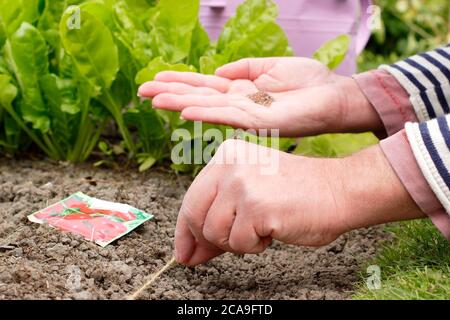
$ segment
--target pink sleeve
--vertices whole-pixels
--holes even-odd
[[[387,134],[391,135],[403,129],[406,122],[417,122],[417,118],[412,105],[409,99],[409,95],[396,79],[386,71],[382,70],[375,70],[356,75],[353,77],[365,95],[374,107],[381,119],[385,127]]]
[[[387,72],[382,70],[375,70],[353,76],[365,95],[377,111],[385,127],[387,133],[390,137],[381,141],[380,145],[382,149],[396,173],[413,199],[422,211],[429,216],[432,221],[445,237],[450,241],[450,217],[444,209],[427,182],[420,169],[415,158],[405,132],[403,128],[406,122],[417,122],[418,120],[409,99],[409,95],[396,79]]]
[[[405,130],[401,131],[386,139],[381,141],[380,145],[394,170],[413,199],[421,210],[429,216],[434,224],[450,242],[450,217],[444,209],[427,182],[420,169],[415,158],[408,140]]]

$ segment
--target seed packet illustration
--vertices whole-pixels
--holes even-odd
[[[80,192],[78,192],[59,202],[28,216],[29,221],[41,224],[48,224],[53,227],[63,231],[68,231],[72,233],[81,235],[86,239],[94,242],[103,247],[127,234],[134,229],[154,216],[126,204],[116,203],[102,200],[90,197]]]

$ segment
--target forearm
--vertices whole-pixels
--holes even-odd
[[[427,217],[417,205],[408,192],[392,167],[382,150],[379,144],[362,151],[342,160],[343,172],[349,175],[343,181],[347,182],[342,184],[343,192],[343,196],[348,204],[348,211],[343,222],[344,230],[347,231],[359,228],[396,221],[408,220]]]

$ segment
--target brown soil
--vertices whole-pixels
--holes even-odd
[[[270,107],[274,101],[274,98],[270,95],[267,93],[263,91],[258,91],[257,93],[249,95],[248,97],[256,103],[266,107]]]
[[[104,169],[94,169],[90,165],[74,166],[67,164],[36,161],[16,161],[0,158],[0,299],[122,299],[139,288],[150,275],[158,270],[171,258],[173,236],[176,218],[183,195],[190,182],[190,177],[174,175],[163,168],[142,174],[132,171],[121,172]],[[329,246],[318,249],[299,248],[276,242],[263,254],[238,256],[227,254],[199,267],[191,268],[176,266],[163,275],[140,297],[146,299],[316,299],[341,299],[350,297],[353,286],[357,280],[361,265],[374,255],[377,243],[387,236],[378,227],[350,233]],[[107,200],[123,202],[155,214],[156,219],[148,222],[120,240],[104,248],[67,233],[63,233],[45,226],[32,223],[27,220],[27,215],[77,191]]]

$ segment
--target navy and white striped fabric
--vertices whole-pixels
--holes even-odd
[[[450,44],[448,46],[414,56],[390,66],[384,65],[379,68],[386,70],[397,79],[410,95],[410,99],[420,123],[407,123],[405,129],[414,154],[417,160],[422,172],[436,195],[446,210],[450,215],[450,93]]]
[[[389,66],[384,65],[379,68],[386,70],[396,78],[408,92],[410,96],[410,100],[416,111],[419,121],[424,121],[436,118],[436,117],[450,113],[450,44],[449,46],[437,49],[429,52],[416,55],[405,60]]]

